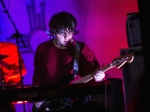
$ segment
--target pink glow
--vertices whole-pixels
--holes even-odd
[[[137,0],[13,0],[13,2],[10,0],[9,12],[16,26],[20,33],[27,36],[30,34],[29,44],[26,43],[27,47],[31,47],[34,52],[37,45],[37,44],[48,39],[47,35],[42,33],[46,31],[44,31],[35,26],[35,30],[31,32],[29,17],[26,4],[31,5],[30,1],[35,1],[35,7],[36,7],[35,11],[32,15],[42,14],[39,5],[40,2],[45,1],[45,9],[44,7],[45,13],[44,19],[46,29],[48,29],[48,25],[49,19],[53,14],[59,11],[65,10],[71,13],[76,17],[78,22],[77,29],[80,32],[73,37],[80,41],[87,43],[94,52],[98,60],[102,66],[108,64],[115,58],[120,56],[119,50],[124,48],[128,48],[126,32],[126,25],[127,13],[134,12],[138,12]],[[0,41],[7,41],[6,37],[7,38],[11,36],[15,32],[14,28],[7,15],[3,11],[4,9],[0,2]],[[34,53],[32,52],[23,53],[23,57],[27,68],[27,74],[24,79],[24,84],[30,85],[32,80],[33,70],[33,65]],[[113,78],[122,78],[122,70],[120,69],[114,68],[107,71],[106,74],[109,74]],[[3,0],[8,9],[9,0]],[[17,107],[15,108],[20,112],[24,109]]]

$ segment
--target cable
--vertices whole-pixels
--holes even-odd
[[[106,82],[104,82],[105,90],[105,111],[107,112],[108,107],[107,104],[108,104],[107,101],[107,86]]]
[[[7,10],[9,10],[10,6],[10,0],[9,0]]]

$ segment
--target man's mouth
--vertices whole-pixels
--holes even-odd
[[[64,43],[68,44],[70,42],[68,41],[64,41]]]

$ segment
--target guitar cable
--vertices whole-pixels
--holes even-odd
[[[107,112],[107,85],[108,84],[104,83],[105,89],[105,111]]]
[[[107,112],[108,111],[108,107],[107,96],[107,85],[108,84],[104,83],[105,89],[105,111]],[[106,74],[106,80],[110,79],[112,77],[108,74]]]

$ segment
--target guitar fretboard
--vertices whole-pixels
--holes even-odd
[[[75,82],[76,83],[85,83],[93,79],[95,74],[95,71],[92,75],[92,73],[86,76]],[[110,64],[109,64],[105,66],[100,69],[100,70],[104,72],[112,68],[113,66]],[[98,69],[98,71],[99,71],[99,70]]]
[[[85,83],[93,79],[93,76],[90,74],[82,78],[75,82],[76,83]]]
[[[112,65],[111,63],[101,68],[100,70],[104,72],[114,67]]]

